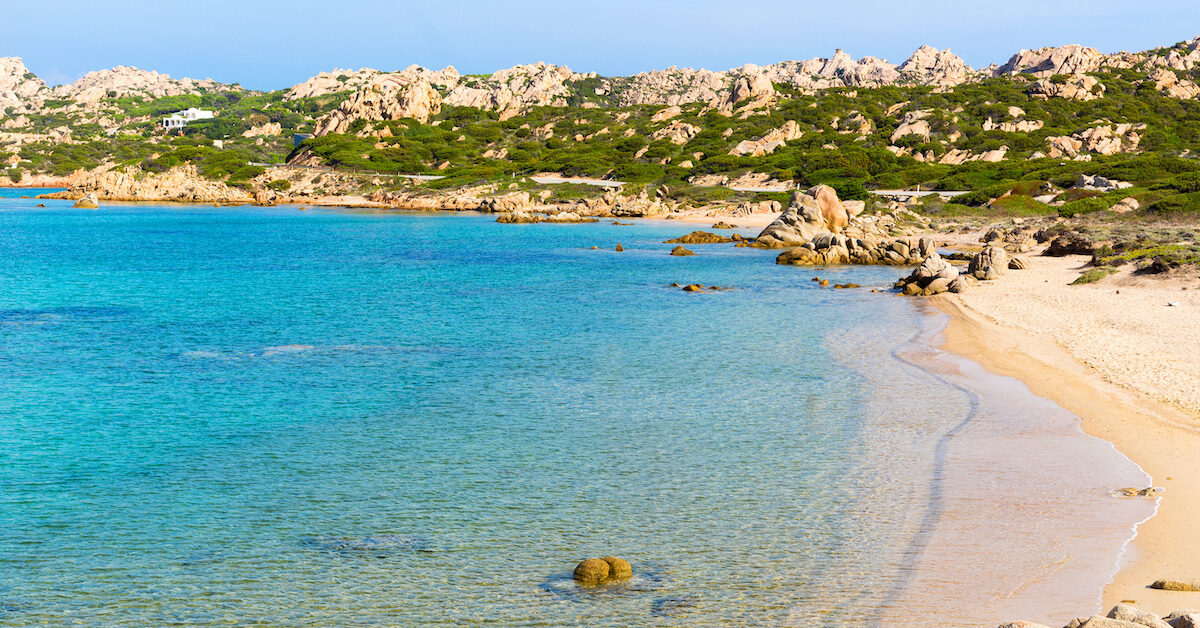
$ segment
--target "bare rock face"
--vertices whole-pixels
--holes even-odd
[[[979,74],[967,65],[963,60],[948,49],[941,51],[929,46],[922,46],[902,64],[897,69],[904,81],[922,85],[945,87],[952,87],[975,79]]]
[[[426,123],[430,116],[440,112],[442,101],[438,92],[428,81],[418,80],[403,86],[371,86],[362,89],[317,123],[314,134],[320,136],[336,133],[345,133],[355,120],[384,121],[411,118]]]
[[[1102,98],[1106,89],[1096,78],[1085,74],[1076,74],[1071,76],[1064,82],[1058,82],[1050,78],[1038,80],[1035,84],[1032,91],[1032,95],[1043,99],[1056,98],[1062,98],[1083,101],[1088,101]]]
[[[351,90],[357,91],[370,86],[403,85],[419,80],[424,80],[433,85],[451,89],[459,83],[460,76],[454,67],[450,66],[440,71],[433,71],[413,64],[401,72],[388,73],[366,67],[356,71],[345,69],[335,69],[329,72],[323,72],[299,84],[295,85],[285,94],[284,99],[289,100],[322,96]]]
[[[1123,123],[1114,125],[1105,125],[1090,128],[1070,136],[1052,136],[1047,138],[1049,157],[1054,158],[1068,157],[1073,158],[1089,154],[1098,154],[1109,155],[1137,151],[1142,137],[1139,132],[1146,129],[1145,123]]]
[[[2,57],[0,61],[0,110],[10,106],[19,106],[23,99],[31,98],[46,86],[42,80],[32,75],[24,65],[21,58],[15,57]]]
[[[786,146],[786,142],[801,138],[804,134],[794,120],[789,120],[782,126],[769,132],[757,140],[747,140],[739,143],[729,154],[743,156],[747,155],[754,156],[760,156],[774,152],[778,148]]]
[[[188,78],[174,79],[167,75],[152,71],[141,70],[135,67],[118,66],[114,68],[91,72],[73,83],[53,88],[51,95],[52,98],[73,100],[83,103],[94,103],[113,94],[121,96],[132,95],[140,95],[152,98],[182,95],[199,94],[205,91],[220,90],[245,91],[240,88],[218,83],[210,79],[196,80]]]
[[[164,173],[144,173],[136,167],[129,167],[123,172],[110,171],[85,175],[67,194],[89,194],[100,200],[137,201],[169,201],[219,203],[239,202],[254,202],[254,197],[242,190],[230,187],[222,183],[202,178],[193,165],[174,167]]]
[[[537,63],[500,70],[485,79],[462,80],[446,96],[445,103],[456,106],[465,106],[496,111],[518,111],[524,108],[539,106],[566,106],[568,97],[572,94],[572,87],[567,83],[595,77],[595,74],[575,74],[568,67]]]
[[[921,135],[925,141],[928,141],[931,131],[930,127],[925,118],[929,116],[932,112],[931,110],[917,110],[907,112],[901,120],[901,124],[893,133],[890,139],[893,143],[902,137],[909,135]]]
[[[1104,54],[1095,49],[1072,44],[1053,48],[1049,47],[1031,51],[1023,50],[1012,56],[1007,63],[994,70],[992,75],[996,77],[1024,73],[1040,78],[1045,78],[1060,74],[1079,74],[1094,71],[1102,65],[1106,58]]]
[[[761,232],[752,245],[758,248],[780,248],[805,244],[821,233],[840,233],[849,223],[849,214],[838,199],[835,191],[827,186],[819,185],[804,193],[796,192],[793,196],[790,204],[780,217],[770,224]]]
[[[666,139],[676,145],[684,145],[699,133],[701,129],[697,126],[679,121],[675,121],[651,134],[651,139]]]
[[[1180,79],[1172,69],[1160,68],[1149,74],[1149,79],[1155,83],[1156,90],[1163,91],[1171,97],[1183,99],[1191,99],[1200,96],[1200,86],[1193,82],[1185,79]],[[1200,53],[1193,53],[1199,56]]]

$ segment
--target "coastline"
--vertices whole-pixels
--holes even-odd
[[[1200,413],[1196,412],[1200,380],[1188,377],[1200,367],[1195,356],[1186,354],[1200,328],[1200,300],[1194,290],[1182,291],[1178,283],[1147,282],[1124,274],[1096,284],[1066,287],[1076,276],[1084,258],[1050,258],[1031,256],[1032,268],[1008,274],[993,285],[983,282],[965,294],[933,296],[928,302],[950,316],[942,349],[975,361],[990,372],[1022,380],[1035,395],[1048,399],[1079,418],[1084,433],[1108,442],[1152,477],[1154,486],[1165,488],[1155,515],[1137,527],[1136,536],[1123,553],[1115,574],[1101,595],[1104,609],[1133,600],[1141,610],[1163,615],[1182,608],[1200,607],[1200,593],[1160,591],[1148,588],[1157,579],[1200,579],[1200,541],[1193,532],[1200,517],[1200,466],[1195,463],[1200,447]],[[1163,348],[1175,348],[1175,354],[1159,358]]]

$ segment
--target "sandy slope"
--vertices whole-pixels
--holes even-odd
[[[974,359],[992,371],[1022,379],[1036,394],[1050,399],[1081,418],[1085,432],[1111,442],[1153,477],[1155,486],[1166,488],[1156,516],[1142,526],[1114,581],[1104,591],[1105,608],[1125,600],[1135,600],[1141,609],[1164,615],[1173,610],[1200,607],[1200,593],[1163,592],[1146,588],[1156,579],[1200,579],[1200,289],[1198,277],[1160,281],[1121,274],[1091,285],[1069,286],[1088,259],[1082,257],[1048,258],[1029,254],[1031,269],[1010,272],[996,282],[980,282],[961,295],[940,295],[929,300],[954,318],[946,332],[946,349]]]

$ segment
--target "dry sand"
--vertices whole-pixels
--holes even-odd
[[[1083,257],[1049,258],[1028,254],[1031,269],[1009,272],[996,282],[980,282],[963,294],[934,296],[929,301],[953,317],[946,333],[945,349],[973,359],[991,371],[1020,379],[1036,394],[1052,400],[1081,418],[1084,432],[1110,442],[1154,478],[1154,485],[1165,488],[1156,515],[1141,526],[1112,583],[1103,592],[1104,608],[1132,599],[1143,610],[1163,615],[1178,609],[1200,608],[1200,593],[1156,591],[1147,587],[1157,579],[1200,579],[1200,294],[1198,277],[1162,281],[1123,273],[1090,285],[1070,286],[1088,260]]]

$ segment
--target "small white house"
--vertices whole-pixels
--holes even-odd
[[[185,127],[190,122],[205,119],[211,119],[215,117],[215,113],[212,111],[198,109],[193,107],[183,111],[177,112],[169,116],[162,119],[162,127],[168,129],[172,129]]]

